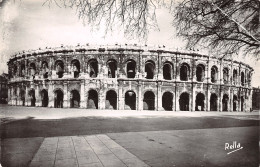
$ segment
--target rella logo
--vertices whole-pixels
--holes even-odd
[[[235,141],[234,140],[231,144],[229,143],[225,143],[225,150],[230,151],[227,153],[228,155],[237,151],[243,149],[243,148],[239,142]]]

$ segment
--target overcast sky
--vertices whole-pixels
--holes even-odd
[[[95,31],[91,31],[91,28],[86,25],[84,26],[77,16],[75,10],[68,8],[59,8],[53,4],[50,8],[48,5],[43,6],[44,0],[22,0],[20,1],[10,1],[3,6],[0,6],[0,57],[1,55],[0,64],[0,74],[3,72],[7,72],[7,66],[6,64],[10,56],[16,52],[25,50],[49,47],[56,47],[62,45],[71,45],[75,46],[79,43],[83,45],[87,43],[94,44],[111,44],[120,43],[118,44],[131,43],[144,44],[146,41],[132,40],[126,39],[123,34],[123,33],[118,30],[114,33],[105,35],[103,27]],[[172,17],[165,10],[161,9],[157,11],[157,15],[160,31],[150,31],[147,42],[148,45],[165,45],[170,48],[175,47],[184,47],[184,42],[180,39],[176,39],[174,29],[171,25]],[[250,64],[255,70],[252,83],[253,86],[260,86],[260,61],[257,62],[253,59],[248,58],[238,60]]]

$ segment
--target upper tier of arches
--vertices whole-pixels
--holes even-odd
[[[125,78],[134,79],[171,81],[190,82],[221,84],[226,84],[249,87],[251,86],[252,68],[246,64],[243,63],[225,59],[219,59],[195,53],[184,53],[161,50],[147,50],[132,48],[127,50],[123,48],[118,48],[113,50],[105,49],[90,49],[86,50],[85,48],[70,50],[64,48],[63,50],[56,50],[45,52],[44,51],[35,53],[18,55],[8,62],[10,81],[16,81],[15,78],[40,79],[57,79],[70,78],[74,79],[101,78]]]

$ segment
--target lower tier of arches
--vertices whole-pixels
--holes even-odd
[[[151,84],[150,86],[143,84],[136,85],[120,84],[101,87],[97,87],[98,84],[93,85],[82,82],[72,83],[73,84],[67,83],[58,85],[54,83],[47,86],[39,85],[34,85],[20,86],[12,85],[9,91],[9,105],[32,106],[46,107],[63,108],[79,108],[96,109],[119,110],[146,110],[169,111],[246,111],[250,111],[252,102],[250,94],[251,90],[247,89],[234,88],[230,87],[214,87],[203,89],[188,85],[177,86],[179,85],[172,86],[160,84]]]

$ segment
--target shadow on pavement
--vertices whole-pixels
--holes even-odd
[[[161,117],[154,118],[142,117],[144,118],[128,117],[121,118],[109,117],[80,117],[76,118],[54,119],[34,119],[33,117],[29,117],[25,119],[18,119],[6,121],[1,123],[0,131],[2,139],[7,138],[16,138],[39,137],[68,136],[77,135],[86,135],[106,133],[130,132],[151,131],[173,130],[194,129],[220,128],[231,127],[259,126],[259,120],[244,120],[226,117],[221,117],[209,116],[207,117],[181,117],[159,118]]]

